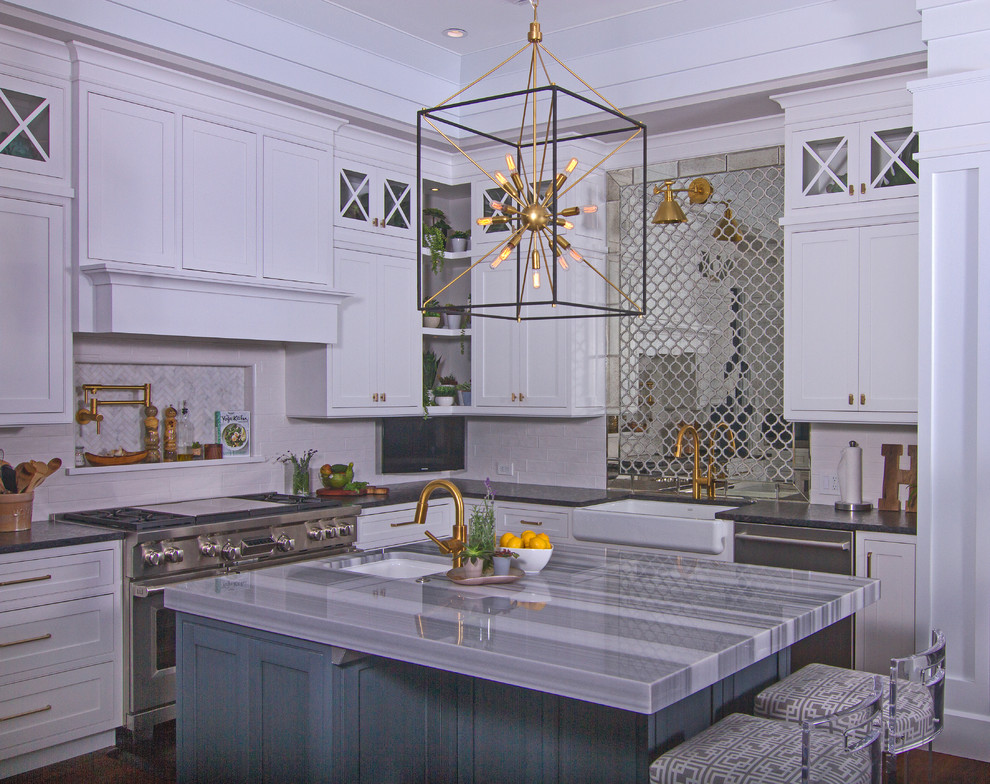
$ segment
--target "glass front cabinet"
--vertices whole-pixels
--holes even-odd
[[[19,172],[65,178],[65,151],[61,142],[63,91],[57,87],[0,74],[0,168]]]
[[[911,126],[910,115],[866,122],[848,123],[810,130],[792,130],[787,141],[787,195],[789,209],[917,196],[919,169],[914,157],[918,150],[918,136]]]
[[[359,163],[338,160],[336,185],[336,225],[342,228],[369,231],[404,239],[415,239],[416,221],[415,177],[382,170]]]

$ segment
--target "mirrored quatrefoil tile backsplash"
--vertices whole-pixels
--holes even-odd
[[[217,410],[250,410],[249,369],[244,367],[181,365],[154,365],[77,363],[75,367],[76,395],[76,410],[83,405],[82,384],[131,385],[151,384],[151,401],[158,409],[159,422],[163,421],[165,408],[171,405],[181,412],[182,400],[186,401],[196,440],[202,443],[215,442],[214,415]],[[104,416],[98,436],[95,423],[78,426],[75,444],[88,452],[97,453],[122,448],[127,451],[144,450],[144,407],[140,404],[100,406],[99,413]],[[99,400],[143,400],[141,391],[119,390],[101,390],[98,394]]]

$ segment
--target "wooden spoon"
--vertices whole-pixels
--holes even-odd
[[[28,462],[23,462],[18,464],[15,470],[17,492],[22,493],[27,492],[27,488],[34,475],[36,470],[33,464]]]
[[[31,461],[31,464],[35,466],[36,472],[28,485],[27,491],[32,491],[38,487],[43,481],[61,466],[61,459],[55,458],[46,464],[39,461]]]

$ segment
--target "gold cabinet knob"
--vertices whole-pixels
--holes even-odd
[[[848,397],[848,401],[849,405],[854,405],[854,396],[851,392]]]
[[[861,393],[860,398],[860,402],[861,406],[866,404],[866,395]]]
[[[372,398],[373,402],[378,402],[378,393],[373,393]]]

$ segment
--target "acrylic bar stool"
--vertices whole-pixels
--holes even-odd
[[[935,629],[932,633],[932,645],[926,650],[911,656],[891,659],[890,678],[883,678],[884,696],[884,747],[888,782],[896,781],[896,757],[906,751],[929,744],[929,780],[931,780],[931,743],[942,731],[944,718],[945,638],[941,631]],[[754,713],[761,717],[798,722],[832,713],[854,703],[873,674],[820,664],[811,664],[766,689],[755,698]]]
[[[828,715],[798,724],[742,714],[732,714],[657,758],[650,766],[650,781],[654,784],[881,784],[883,740],[881,721],[883,686],[881,676],[874,676],[873,688],[862,689],[862,701]]]

